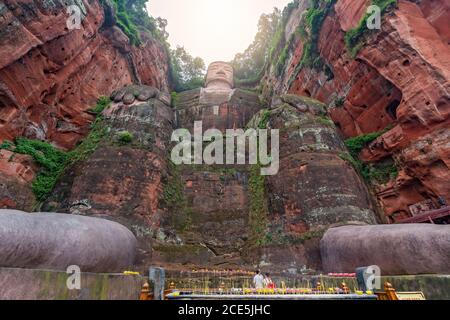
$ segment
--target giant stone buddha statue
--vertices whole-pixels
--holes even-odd
[[[203,121],[203,126],[204,130],[215,128],[224,131],[227,129],[244,128],[252,117],[263,107],[257,95],[241,89],[234,89],[234,73],[233,68],[229,63],[218,61],[210,64],[208,68],[204,87],[184,92],[178,94],[178,99],[174,104],[177,111],[178,126],[182,128],[192,128],[194,121]]]
[[[219,90],[231,90],[234,85],[234,75],[232,66],[224,62],[212,62],[208,68],[206,79],[206,88],[210,89]]]

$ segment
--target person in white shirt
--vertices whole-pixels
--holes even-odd
[[[258,289],[263,289],[264,287],[264,277],[261,273],[259,269],[258,271],[257,269],[256,274],[253,279],[253,283],[255,288]]]

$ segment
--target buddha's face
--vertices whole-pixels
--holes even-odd
[[[234,83],[234,79],[233,68],[228,64],[224,62],[215,62],[209,65],[207,74],[206,83],[206,87],[210,88],[210,87],[233,88]]]

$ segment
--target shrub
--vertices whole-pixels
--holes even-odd
[[[16,153],[29,155],[33,158],[34,162],[39,165],[40,169],[35,179],[32,184],[32,189],[38,201],[46,199],[54,187],[58,178],[63,171],[68,160],[69,156],[66,152],[59,150],[52,145],[46,142],[21,138],[17,138],[14,144],[10,142],[3,143],[0,147],[0,149],[7,149],[15,152]]]
[[[132,142],[134,138],[133,134],[127,131],[123,131],[118,133],[118,139],[121,144],[128,144]]]
[[[372,142],[385,133],[383,132],[375,132],[377,133],[372,133],[352,138],[345,141],[345,143],[350,152],[353,156],[357,156],[360,152]]]
[[[98,115],[102,113],[106,108],[110,106],[111,102],[112,102],[109,97],[103,96],[99,98],[96,105],[91,111],[96,114]]]
[[[1,144],[0,145],[0,149],[10,150],[13,146],[14,144],[10,141],[6,140]]]
[[[267,126],[270,119],[270,115],[271,115],[270,111],[266,109],[267,110],[264,110],[262,114],[261,119],[258,125],[258,129],[267,129]]]
[[[360,136],[346,140],[345,143],[350,152],[351,153],[343,153],[339,156],[344,160],[352,164],[354,167],[367,182],[371,184],[383,184],[397,177],[398,173],[398,169],[394,161],[391,159],[382,163],[372,164],[366,164],[359,159],[359,153],[372,142],[392,128],[390,126],[383,131]]]

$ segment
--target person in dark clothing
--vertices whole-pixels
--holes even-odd
[[[447,207],[448,205],[444,197],[442,196],[441,195],[438,199],[438,203],[441,207],[442,208]]]

